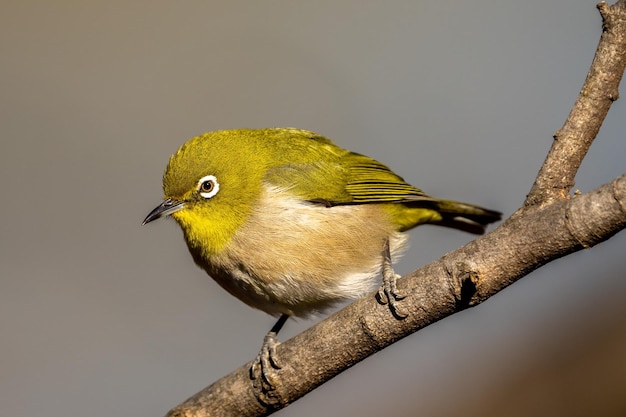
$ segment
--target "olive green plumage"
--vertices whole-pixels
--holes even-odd
[[[468,204],[433,198],[406,182],[384,165],[368,157],[342,149],[323,137],[308,131],[285,128],[255,130],[243,129],[208,133],[191,139],[171,157],[163,178],[165,202],[148,215],[144,223],[169,214],[180,224],[194,261],[209,273],[222,287],[248,304],[269,313],[303,316],[324,310],[339,301],[361,295],[373,288],[382,265],[381,252],[385,241],[389,242],[392,256],[400,255],[407,239],[403,232],[423,223],[437,224],[481,234],[486,225],[501,218],[499,213]]]

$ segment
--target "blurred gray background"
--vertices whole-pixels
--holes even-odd
[[[562,125],[587,73],[602,27],[594,0],[466,1],[167,2],[142,0],[134,2],[4,1],[0,9],[0,173],[3,197],[0,224],[0,416],[158,416],[223,375],[254,357],[274,319],[233,299],[193,264],[178,227],[171,220],[140,227],[141,220],[162,198],[160,179],[170,154],[189,137],[206,131],[240,127],[294,126],[321,132],[341,145],[383,161],[408,180],[433,195],[476,203],[511,214],[523,201],[551,143],[553,133]],[[549,264],[474,309],[452,316],[375,355],[277,414],[284,416],[409,416],[624,415],[626,376],[626,236],[623,232],[604,244]],[[579,173],[576,187],[585,193],[625,172],[625,99],[617,101]],[[473,236],[427,225],[412,232],[412,248],[397,269],[404,274],[469,241]],[[281,334],[283,341],[315,323],[290,321]]]

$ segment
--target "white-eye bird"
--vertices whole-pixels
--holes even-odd
[[[273,354],[276,334],[289,316],[303,317],[326,310],[339,302],[367,294],[377,285],[383,264],[400,255],[407,241],[406,231],[420,224],[437,224],[478,234],[483,233],[486,225],[500,219],[500,213],[473,205],[434,198],[410,185],[384,165],[368,157],[343,149],[324,137],[309,131],[290,128],[218,130],[192,138],[171,157],[163,177],[164,201],[145,217],[144,224],[166,215],[173,217],[180,226],[194,261],[227,291],[247,304],[280,318],[265,340],[260,359],[263,368],[271,365],[266,356]],[[385,277],[382,294],[393,310],[399,297],[395,292],[395,273]]]

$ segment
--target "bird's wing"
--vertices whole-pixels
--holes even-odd
[[[361,204],[362,203],[395,203],[426,200],[431,200],[421,190],[405,182],[403,178],[393,172],[385,165],[369,157],[351,152],[343,156],[343,162],[347,168],[345,185],[345,189],[352,199],[351,203]]]
[[[330,206],[352,204],[422,202],[434,201],[419,189],[409,184],[383,164],[369,157],[348,151],[342,153],[331,157],[322,157],[317,160],[304,162],[283,164],[270,170],[266,178],[271,184],[288,190],[299,197],[311,202]]]

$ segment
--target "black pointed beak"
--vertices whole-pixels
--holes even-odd
[[[169,215],[184,208],[184,202],[169,198],[152,210],[143,221],[142,225],[146,224],[161,217]]]

